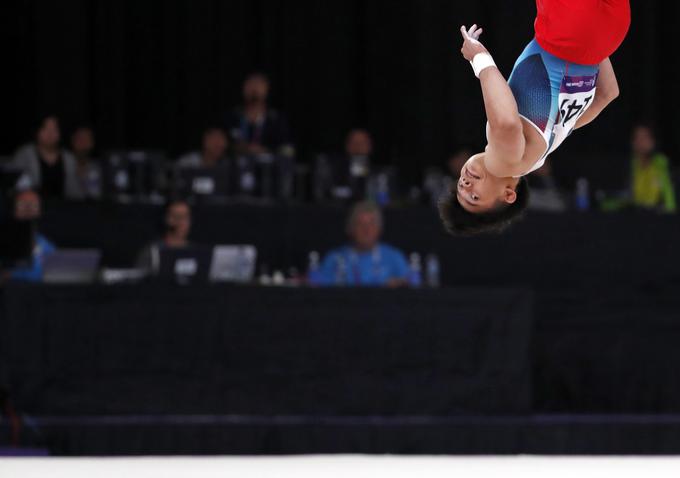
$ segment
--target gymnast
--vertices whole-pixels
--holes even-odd
[[[487,118],[486,130],[487,144],[483,152],[471,156],[461,169],[460,178],[440,200],[439,211],[446,230],[451,234],[468,236],[484,232],[500,232],[520,217],[527,205],[529,192],[525,176],[541,167],[549,155],[559,147],[571,132],[592,122],[619,94],[618,83],[609,57],[622,44],[630,25],[630,0],[537,0],[537,16],[535,22],[535,36],[518,59],[507,83],[489,52],[479,40],[482,30],[475,25],[469,28],[461,27],[463,57],[471,63],[474,72],[480,81]]]

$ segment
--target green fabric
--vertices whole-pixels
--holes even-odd
[[[633,205],[644,208],[660,208],[666,212],[676,212],[676,206],[675,194],[670,172],[669,163],[665,155],[657,153],[645,164],[637,157],[633,157],[632,164],[632,175],[631,180]]]

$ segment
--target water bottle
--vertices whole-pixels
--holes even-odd
[[[90,169],[86,176],[86,185],[85,187],[88,198],[97,198],[101,196],[102,187],[101,182],[101,176],[98,170],[94,169]]]
[[[308,255],[307,281],[310,284],[318,284],[320,279],[319,275],[320,261],[320,254],[316,251],[311,251]]]
[[[575,196],[576,202],[576,206],[577,210],[581,211],[585,211],[589,210],[590,206],[589,185],[588,181],[585,177],[580,177],[576,182],[576,192]]]
[[[287,280],[286,281],[286,285],[293,287],[298,287],[301,283],[301,279],[300,274],[297,268],[295,267],[290,267],[288,270]]]
[[[276,269],[272,275],[271,282],[271,284],[275,286],[283,286],[285,283],[285,276],[282,271]]]
[[[378,205],[382,206],[386,206],[389,202],[389,182],[387,174],[381,172],[377,177],[376,191],[376,195],[375,200]]]
[[[268,286],[272,284],[272,277],[269,275],[269,271],[268,266],[263,264],[260,269],[260,274],[258,278],[258,281],[260,285],[264,286]]]
[[[409,282],[410,286],[416,288],[421,287],[422,283],[422,275],[421,258],[419,254],[414,252],[410,255],[409,274]]]
[[[426,274],[427,286],[431,288],[440,288],[440,265],[439,260],[436,254],[429,254],[426,259]]]
[[[347,266],[345,258],[338,255],[336,263],[335,286],[345,286],[347,283]]]
[[[257,253],[256,247],[248,246],[241,246],[239,249],[239,262],[237,271],[238,275],[237,280],[246,283],[251,282],[253,279]]]
[[[247,157],[242,156],[237,159],[238,177],[238,184],[239,192],[243,194],[249,194],[254,192],[256,185],[256,178],[252,171],[252,159]]]

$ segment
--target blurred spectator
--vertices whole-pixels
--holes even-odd
[[[185,200],[170,200],[164,208],[162,220],[162,234],[161,238],[149,244],[142,249],[138,255],[136,267],[145,270],[152,274],[158,274],[160,266],[160,251],[163,249],[179,249],[187,247],[190,245],[188,238],[190,233],[192,218],[190,206]]]
[[[27,190],[18,193],[15,198],[14,213],[16,220],[21,221],[28,221],[34,224],[33,242],[34,244],[31,258],[29,264],[15,268],[9,272],[9,280],[16,281],[41,282],[43,277],[43,262],[46,257],[56,251],[56,247],[46,238],[38,232],[36,227],[37,222],[41,215],[41,203],[39,195],[35,191]]]
[[[462,168],[474,153],[472,149],[466,148],[462,148],[450,156],[447,162],[447,169],[446,174],[455,180],[459,179]]]
[[[257,73],[247,77],[243,86],[243,105],[228,117],[226,126],[232,140],[234,151],[240,155],[259,155],[271,153],[290,157],[294,156],[294,148],[291,141],[288,122],[280,113],[270,108],[267,103],[269,94],[270,86],[269,80],[265,75]]]
[[[345,143],[345,152],[348,159],[361,158],[369,158],[373,152],[373,142],[370,133],[364,129],[353,129],[348,134]]]
[[[363,129],[353,129],[348,134],[345,141],[344,154],[328,155],[320,155],[317,159],[315,167],[315,196],[317,200],[327,199],[348,200],[361,200],[366,197],[368,184],[371,173],[371,158],[373,151],[373,141],[369,132]]]
[[[529,184],[531,192],[529,203],[529,208],[539,211],[552,212],[564,212],[567,208],[567,204],[556,183],[549,163],[545,163],[544,165],[529,176]]]
[[[54,116],[47,116],[41,122],[36,132],[35,141],[22,147],[16,152],[12,162],[13,166],[21,170],[28,179],[30,186],[40,193],[43,198],[59,198],[78,199],[82,198],[82,192],[78,181],[76,160],[72,154],[60,147],[61,133],[58,118]]]
[[[178,168],[185,168],[189,169],[200,168],[211,168],[216,166],[225,159],[228,146],[228,140],[226,134],[221,128],[215,127],[211,127],[203,133],[201,150],[188,153],[178,159],[177,164]]]
[[[633,129],[631,143],[633,154],[631,168],[631,192],[633,205],[640,208],[659,210],[665,212],[676,212],[676,203],[673,183],[671,177],[668,158],[662,153],[657,150],[656,138],[653,129],[647,125],[638,125]]]
[[[423,179],[423,192],[427,200],[433,205],[437,205],[441,196],[450,190],[451,184],[459,179],[461,170],[466,161],[474,154],[471,149],[465,147],[460,149],[448,157],[445,163],[443,172],[440,167],[430,167],[425,169]]]
[[[347,232],[351,240],[351,244],[329,252],[322,262],[317,275],[310,279],[315,285],[380,286],[396,287],[406,285],[409,271],[408,264],[403,253],[393,247],[379,242],[383,226],[383,217],[379,208],[374,202],[359,202],[352,208],[347,223]]]
[[[73,133],[71,137],[71,149],[76,161],[76,174],[80,190],[79,195],[83,198],[101,198],[102,176],[101,168],[93,156],[95,145],[95,137],[92,128],[85,126],[79,126]]]

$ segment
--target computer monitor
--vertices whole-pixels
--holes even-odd
[[[228,282],[247,283],[252,281],[255,273],[257,255],[257,251],[255,247],[251,245],[219,245],[214,247],[212,257],[210,272],[210,282]]]
[[[232,181],[234,195],[244,197],[252,197],[270,200],[279,199],[290,199],[293,193],[294,173],[294,160],[290,157],[267,154],[260,155],[248,155],[236,157],[233,168]]]
[[[43,263],[43,281],[46,283],[58,284],[93,283],[96,279],[101,257],[101,251],[94,249],[60,249],[51,254],[46,256]]]
[[[156,279],[166,282],[176,283],[181,285],[198,284],[203,284],[208,282],[209,271],[212,252],[211,248],[203,246],[191,246],[183,248],[160,248],[160,264],[159,273]]]
[[[106,198],[115,199],[132,196],[140,197],[160,190],[162,186],[163,166],[166,162],[163,154],[156,151],[118,151],[109,153],[105,157],[103,167],[103,192]]]
[[[178,170],[177,177],[177,188],[180,193],[185,196],[212,197],[225,197],[230,195],[230,178],[228,166],[217,166],[213,168],[182,168]]]

